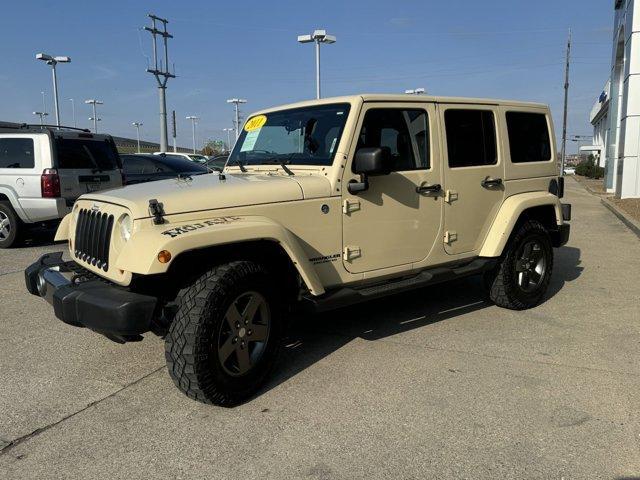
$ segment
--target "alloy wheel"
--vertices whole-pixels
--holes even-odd
[[[260,360],[266,348],[271,324],[271,313],[267,301],[263,295],[254,291],[249,291],[238,296],[227,309],[220,330],[217,341],[218,358],[225,372],[232,376],[241,376],[250,371]]]
[[[4,212],[0,211],[0,241],[6,240],[9,236],[11,232],[11,226],[9,218]]]
[[[546,273],[547,263],[542,244],[537,240],[529,240],[523,244],[517,252],[515,268],[518,286],[526,293],[534,292],[542,283]]]

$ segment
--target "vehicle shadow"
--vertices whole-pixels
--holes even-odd
[[[61,242],[55,242],[54,239],[57,227],[32,227],[23,233],[21,241],[15,246],[12,248],[27,248],[53,245]]]
[[[581,265],[581,249],[569,246],[565,246],[558,249],[554,249],[554,263],[553,272],[545,302],[546,301],[556,295],[563,287],[566,282],[570,282],[576,280],[582,273],[584,269]]]
[[[480,276],[474,276],[447,283],[424,288],[321,314],[296,314],[291,320],[286,341],[274,377],[258,395],[276,387],[358,338],[371,341],[387,338],[454,318],[459,315],[475,312],[493,305],[489,299]],[[578,278],[583,269],[580,265],[580,250],[571,246],[556,250],[556,264],[545,301],[555,296],[565,284]]]

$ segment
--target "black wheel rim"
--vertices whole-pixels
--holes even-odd
[[[249,291],[238,296],[229,306],[222,321],[217,343],[218,355],[219,360],[225,372],[232,376],[240,376],[249,372],[260,360],[264,353],[268,341],[271,322],[271,313],[267,301],[263,295],[254,291]]]
[[[542,285],[547,269],[547,262],[542,244],[537,240],[529,240],[522,245],[518,250],[516,257],[517,258],[515,266],[516,276],[516,281],[520,289],[528,294],[534,292]]]
[[[11,227],[10,220],[4,212],[0,211],[0,241],[7,240],[10,235],[11,231]]]

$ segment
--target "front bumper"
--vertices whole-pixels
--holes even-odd
[[[117,342],[135,341],[141,339],[141,334],[150,331],[159,301],[156,297],[135,293],[107,281],[87,271],[74,262],[65,262],[62,258],[62,251],[44,255],[24,271],[27,290],[32,294],[43,298],[53,306],[56,317],[69,325],[88,328],[104,335]]]

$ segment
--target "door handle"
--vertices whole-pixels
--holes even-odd
[[[442,188],[440,184],[427,185],[429,184],[424,183],[417,187],[416,188],[416,192],[419,193],[436,193],[441,192]]]
[[[504,181],[500,178],[495,178],[487,177],[481,181],[481,183],[482,187],[486,188],[490,188],[502,186],[503,182]]]

